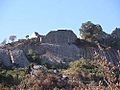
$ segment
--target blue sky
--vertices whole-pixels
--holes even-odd
[[[11,35],[16,35],[18,39],[23,38],[25,38],[25,36],[30,34],[35,31],[41,34],[46,34],[50,31],[52,30],[63,29],[69,29],[73,30],[76,34],[78,37],[79,35],[79,29],[82,23],[86,22],[87,21],[91,21],[96,24],[100,24],[103,28],[105,32],[110,33],[111,33],[114,28],[116,27],[120,27],[120,0],[0,0],[0,42],[5,38],[9,37]]]

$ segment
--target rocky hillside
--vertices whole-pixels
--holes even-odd
[[[102,60],[106,60],[115,65],[119,62],[120,62],[120,29],[118,28],[115,29],[112,33],[113,34],[108,34],[103,31],[101,26],[96,24],[94,24],[89,21],[87,22],[82,24],[81,28],[80,29],[80,38],[77,38],[73,31],[69,30],[64,30],[52,31],[47,34],[48,35],[42,36],[44,35],[39,35],[35,38],[18,40],[18,41],[7,44],[2,47],[0,47],[0,61],[6,66],[13,66],[24,67],[28,65],[32,62],[43,64],[47,64],[51,66],[61,66],[59,65],[65,66],[70,62],[74,60],[77,60],[83,57],[83,58],[88,59],[96,59],[96,57],[102,59]]]

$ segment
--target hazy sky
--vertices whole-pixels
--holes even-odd
[[[91,21],[96,24],[100,24],[103,28],[105,32],[110,33],[111,33],[114,28],[116,27],[120,27],[120,0],[0,0],[0,42],[5,38],[9,37],[11,35],[15,35],[19,38],[26,38],[24,37],[28,34],[30,34],[35,31],[41,34],[47,34],[49,31],[59,29],[70,29],[74,31],[77,35],[78,37],[79,33],[79,29],[82,23],[88,21],[88,20]]]

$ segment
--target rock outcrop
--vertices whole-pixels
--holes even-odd
[[[111,36],[113,39],[112,44],[116,49],[120,50],[120,28],[116,28],[112,33]]]
[[[58,45],[51,44],[43,43],[45,44],[41,44],[40,47],[44,47],[45,53],[41,55],[41,57],[44,63],[48,63],[48,62],[52,64],[50,65],[56,65],[54,64],[58,65],[57,64],[59,65],[61,62],[65,64],[65,63],[68,64],[68,62],[72,61],[73,60],[78,60],[80,57],[80,52],[78,46],[77,48],[74,44],[68,45],[70,44]]]
[[[8,50],[2,49],[0,49],[0,59],[2,63],[6,66],[11,66],[12,65],[9,54],[8,55]]]
[[[87,22],[82,24],[81,28],[80,29],[80,39],[83,39],[90,42],[96,43],[100,43],[100,45],[102,45],[106,47],[113,45],[112,44],[112,39],[111,35],[108,34],[103,31],[102,27],[98,24],[93,24],[93,23],[89,21]]]
[[[83,57],[84,58],[89,59],[93,59],[97,56],[96,55],[102,59],[108,60],[111,63],[116,65],[120,60],[120,29],[117,28],[112,34],[108,34],[103,31],[101,26],[90,22],[83,23],[80,29],[80,40],[73,32],[73,31],[68,30],[64,30],[52,31],[42,38],[42,41],[38,38],[23,40],[12,43],[3,47],[5,49],[0,49],[0,58],[5,62],[3,63],[7,66],[11,65],[11,62],[21,67],[25,67],[26,66],[30,63],[29,60],[26,55],[28,54],[28,50],[31,49],[33,49],[39,56],[42,64],[48,63],[53,66],[56,65],[60,65],[61,63],[65,65],[74,60],[77,60]],[[12,50],[10,51],[7,50]]]
[[[120,39],[120,28],[116,28],[112,33],[113,34],[111,34],[113,38],[117,38]]]
[[[9,51],[10,53],[12,64],[13,64],[19,67],[24,67],[29,65],[30,64],[28,60],[23,51],[24,50],[20,50],[17,49]]]
[[[2,49],[0,49],[0,60],[3,64],[5,66],[10,67],[16,65],[14,66],[20,67],[24,67],[29,65],[29,62],[26,56],[25,57],[25,52],[24,54],[23,50],[19,50],[15,49],[16,50],[12,50],[6,49],[8,50]]]
[[[95,47],[93,47],[94,49],[94,53],[95,51],[97,55],[98,54],[100,57],[105,59],[109,61],[114,64],[118,63],[120,60],[120,53],[119,55],[120,47],[120,29],[118,28],[115,29],[112,33],[113,34],[108,34],[103,31],[100,25],[91,23],[90,21],[87,22],[82,24],[81,29],[80,27],[80,31],[81,35],[80,33],[80,38],[85,40],[91,43],[93,43],[97,45],[96,49]],[[88,52],[87,50],[86,53]]]
[[[82,23],[82,25],[80,29],[79,28],[80,32],[80,39],[84,39],[90,41],[92,41],[92,37],[101,33],[102,31],[102,27],[98,24],[96,24],[96,25],[89,21],[85,23]]]

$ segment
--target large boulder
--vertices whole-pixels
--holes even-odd
[[[112,33],[111,35],[113,36],[111,37],[118,38],[120,39],[120,28],[116,28]]]
[[[2,63],[6,66],[11,66],[12,65],[9,55],[8,50],[2,49],[0,49],[0,59]]]
[[[96,24],[96,25],[89,21],[88,22],[82,23],[82,25],[80,29],[79,28],[80,32],[80,39],[84,39],[88,40],[92,38],[91,37],[98,34],[102,32],[102,27],[98,24]]]
[[[111,35],[108,34],[103,31],[101,26],[98,24],[93,24],[93,23],[89,21],[87,22],[82,24],[81,28],[80,29],[80,39],[83,39],[87,41],[95,43],[99,43],[101,45],[105,47],[111,46],[112,42],[112,40]]]
[[[10,53],[12,63],[20,67],[25,67],[25,66],[29,65],[29,62],[24,53],[23,50],[15,49],[16,50],[11,50]]]
[[[120,50],[120,28],[116,28],[112,33],[111,35],[113,39],[112,44],[113,42],[113,46],[117,49]]]
[[[60,44],[69,43],[73,43],[77,38],[77,36],[72,32],[74,31],[68,30],[60,30],[56,31],[52,31],[47,34],[45,38],[45,43],[56,44]]]

